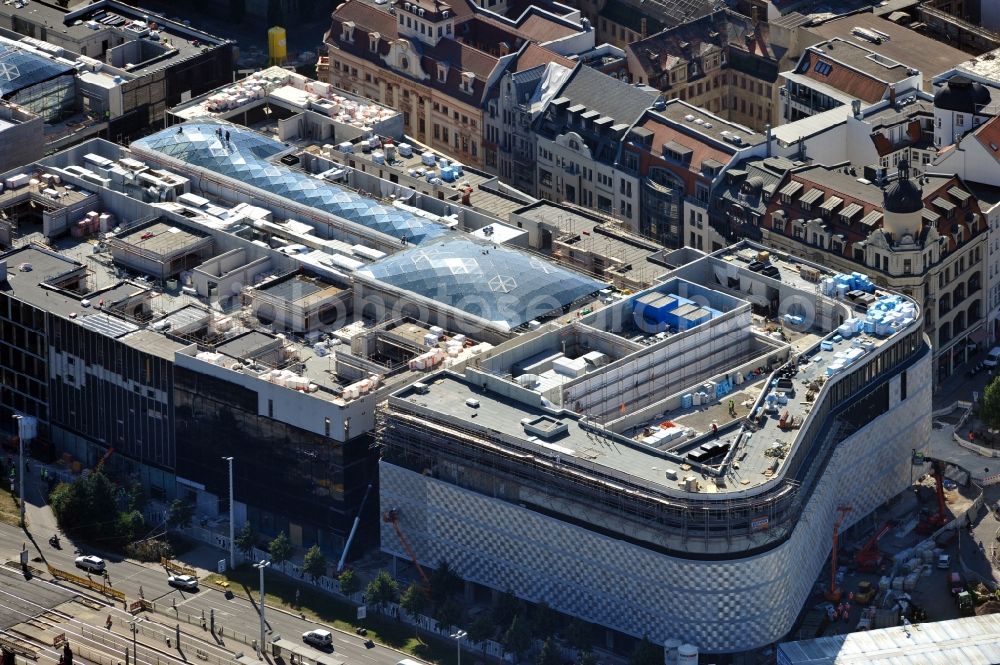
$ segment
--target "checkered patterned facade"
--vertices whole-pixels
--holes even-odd
[[[789,631],[830,553],[831,531],[837,505],[851,504],[845,529],[911,483],[910,452],[916,442],[928,440],[931,408],[931,355],[927,355],[908,368],[908,399],[898,401],[899,377],[891,379],[896,396],[885,413],[840,443],[815,487],[790,538],[772,550],[746,558],[722,561],[676,558],[594,532],[382,461],[380,473],[382,511],[398,508],[400,525],[422,563],[432,566],[446,559],[463,578],[499,590],[510,590],[533,602],[544,601],[559,611],[625,633],[661,641],[674,638],[697,645],[705,652],[730,652],[746,650],[778,641]],[[406,560],[407,555],[391,525],[382,524],[382,549]]]

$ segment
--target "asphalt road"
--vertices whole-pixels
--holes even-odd
[[[166,571],[161,567],[105,557],[112,587],[124,593],[129,601],[140,598],[140,587],[144,598],[155,603],[157,611],[147,615],[153,621],[172,626],[179,622],[201,632],[207,640],[213,640],[207,629],[202,631],[199,624],[203,612],[207,621],[214,609],[216,629],[222,628],[223,638],[220,646],[231,653],[251,653],[250,641],[258,638],[260,622],[257,603],[237,596],[228,600],[223,592],[206,586],[195,592],[182,591],[168,586]],[[57,568],[85,576],[85,572],[75,567],[74,560],[79,554],[67,537],[60,535],[62,549],[53,548],[47,541],[54,531],[51,510],[41,502],[41,484],[34,463],[28,490],[28,519],[33,542],[17,527],[0,524],[0,560],[17,561],[20,550],[27,544],[34,567],[45,569],[44,562]],[[296,642],[300,642],[302,633],[321,626],[331,630],[334,635],[334,657],[344,660],[349,665],[392,665],[409,656],[380,645],[367,650],[362,637],[309,621],[273,608],[266,608],[265,615],[269,631],[267,639],[271,640],[277,635]],[[67,588],[80,592],[79,588],[63,582]]]

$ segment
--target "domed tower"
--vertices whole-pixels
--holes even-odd
[[[974,118],[991,102],[991,94],[986,87],[961,75],[953,75],[934,93],[935,144],[940,147],[952,144],[961,136],[975,127]]]
[[[904,237],[908,235],[915,239],[919,236],[922,226],[922,213],[923,209],[922,190],[910,177],[910,169],[908,160],[904,158],[898,162],[898,178],[883,191],[883,229],[892,235],[893,241],[897,243],[902,241]]]

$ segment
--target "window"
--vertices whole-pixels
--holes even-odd
[[[964,126],[964,115],[960,113],[955,115],[956,121],[956,125],[960,126]]]

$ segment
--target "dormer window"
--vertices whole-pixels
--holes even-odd
[[[443,10],[441,14],[443,19],[444,17],[445,19],[449,17],[449,11],[447,10]]]
[[[342,24],[342,41],[349,42],[353,43],[353,38],[355,26],[355,23],[350,21]]]
[[[377,52],[380,39],[380,33],[376,32],[369,35],[369,44],[371,53]]]
[[[438,81],[442,83],[446,82],[448,73],[448,66],[442,63],[438,63],[437,70],[437,75]]]
[[[411,8],[411,3],[407,2],[403,4],[405,5],[404,6],[405,10],[409,11]]]
[[[419,8],[418,10],[418,14],[421,18],[422,17],[425,15],[425,11],[423,8]]]
[[[471,94],[473,91],[473,86],[475,79],[475,75],[470,72],[462,72],[462,82],[461,87],[462,91]]]

